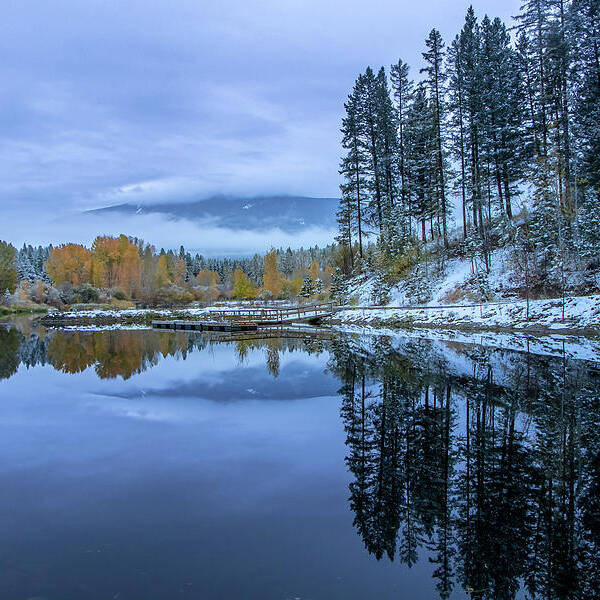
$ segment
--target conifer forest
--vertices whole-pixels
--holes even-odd
[[[600,6],[593,0],[533,0],[524,2],[520,13],[508,25],[497,18],[478,17],[470,6],[462,28],[453,39],[444,40],[434,27],[424,43],[423,68],[416,72],[401,59],[386,68],[367,68],[356,80],[346,102],[342,129],[344,154],[339,167],[343,180],[338,216],[338,242],[345,251],[344,271],[348,274],[371,269],[384,270],[383,281],[394,282],[429,251],[438,263],[451,256],[465,256],[484,279],[490,271],[494,250],[508,247],[515,256],[515,270],[534,289],[556,290],[568,285],[581,290],[589,285],[597,271],[600,248],[600,74]]]

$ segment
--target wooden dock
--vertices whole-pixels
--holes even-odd
[[[207,313],[211,319],[241,322],[249,322],[254,323],[260,326],[281,325],[306,322],[317,322],[322,319],[331,316],[334,312],[334,305],[330,303],[323,303],[319,304],[311,304],[286,307],[269,307],[217,310],[209,310]]]
[[[329,303],[311,304],[294,307],[252,308],[216,310],[207,310],[206,315],[212,320],[208,321],[185,321],[181,320],[161,321],[152,321],[153,328],[183,331],[207,331],[238,332],[257,331],[259,327],[271,327],[306,322],[315,323],[326,317],[331,316],[334,311],[333,305]]]

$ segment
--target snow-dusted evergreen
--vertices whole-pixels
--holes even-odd
[[[45,268],[45,262],[48,260],[49,252],[52,246],[44,247],[40,246],[36,247],[24,244],[22,248],[15,253],[15,265],[20,279],[32,282],[40,280],[49,284],[50,280]]]
[[[394,284],[425,270],[445,271],[447,260],[460,258],[470,264],[474,279],[483,283],[494,268],[492,261],[499,248],[513,253],[506,267],[520,283],[520,296],[597,292],[600,253],[600,4],[594,0],[526,0],[514,23],[506,24],[497,18],[479,17],[469,7],[462,29],[447,47],[435,28],[425,41],[424,64],[417,82],[411,79],[408,65],[400,60],[391,65],[389,85],[384,70],[367,69],[359,76],[345,106],[346,115],[343,121],[342,194],[339,213],[341,256],[337,263],[347,277],[378,271],[376,286]],[[496,291],[475,283],[483,299]]]

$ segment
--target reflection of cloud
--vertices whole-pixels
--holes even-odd
[[[242,255],[265,251],[272,247],[288,247],[297,248],[301,246],[324,245],[332,242],[335,232],[321,228],[309,228],[301,232],[289,233],[279,229],[274,229],[262,231],[234,230],[218,226],[208,221],[203,223],[168,218],[160,214],[125,215],[119,214],[98,214],[94,215],[78,215],[50,222],[38,221],[13,223],[8,239],[17,246],[34,241],[41,244],[73,242],[89,245],[97,235],[117,235],[122,233],[141,238],[159,248],[178,248],[182,243],[190,252],[198,252],[206,256],[225,255]],[[8,232],[1,232],[0,237],[6,236]]]
[[[284,354],[280,354],[279,377],[274,377],[266,373],[266,367],[264,363],[257,366],[249,367],[230,366],[229,370],[222,370],[219,375],[200,373],[191,369],[191,377],[185,380],[175,379],[150,381],[150,378],[142,376],[128,388],[110,391],[96,392],[104,398],[119,399],[128,405],[130,401],[135,402],[135,408],[148,407],[169,399],[188,400],[203,400],[223,403],[256,400],[281,402],[334,395],[339,383],[323,370],[323,356],[306,355],[313,359],[308,370],[305,360],[292,360]],[[140,389],[140,381],[144,382],[143,393]],[[228,347],[230,357],[232,349]]]

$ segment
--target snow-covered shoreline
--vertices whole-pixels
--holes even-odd
[[[417,328],[494,334],[501,332],[561,333],[600,335],[600,295],[565,298],[563,307],[563,299],[534,300],[529,302],[529,314],[525,300],[518,300],[477,304],[455,304],[424,306],[390,306],[384,307],[362,306],[346,306],[337,311],[328,323],[335,326],[367,326],[373,329],[386,328],[392,330]],[[149,325],[153,318],[201,319],[210,317],[210,312],[216,307],[200,308],[164,309],[87,310],[48,314],[41,323],[60,327]]]
[[[563,319],[563,299],[534,300],[529,302],[529,313],[525,299],[495,303],[413,307],[345,307],[336,313],[333,320],[334,324],[353,325],[365,325],[389,327],[429,327],[468,330],[483,330],[558,331],[584,331],[600,333],[600,295],[565,298]]]

